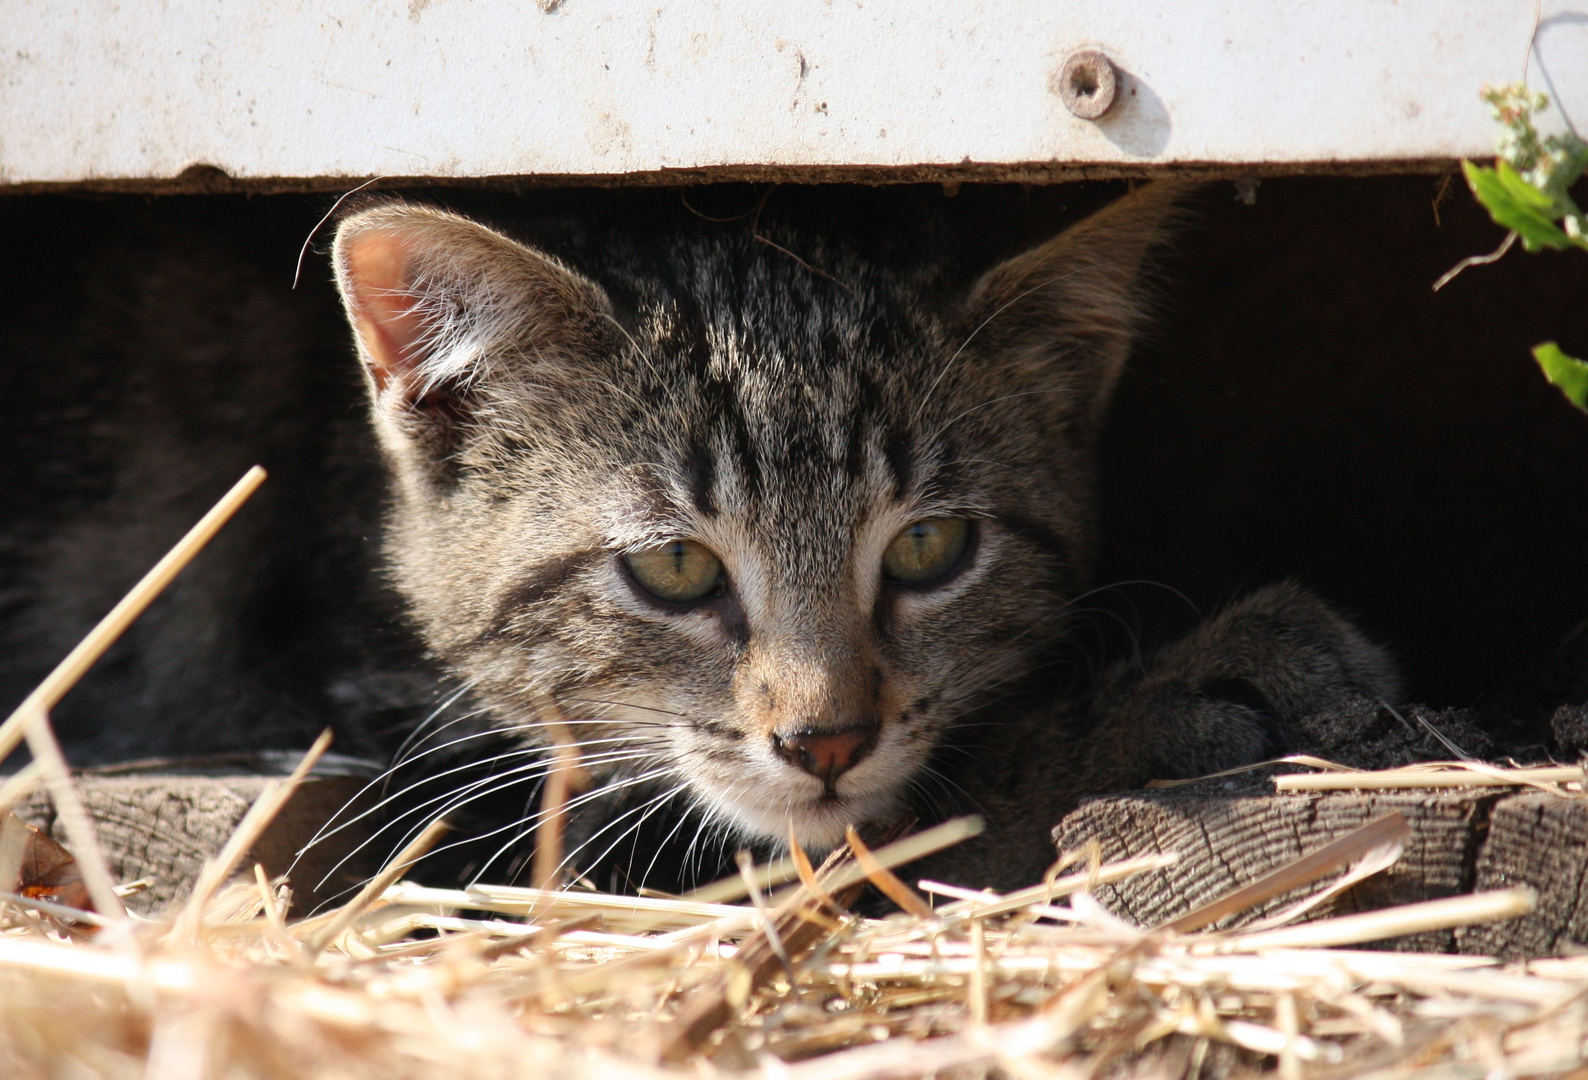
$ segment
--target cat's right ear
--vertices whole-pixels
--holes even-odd
[[[429,423],[450,426],[466,415],[478,389],[511,365],[528,361],[547,365],[574,359],[600,339],[609,302],[602,290],[556,261],[468,219],[429,207],[392,203],[353,214],[338,226],[332,254],[337,283],[356,338],[376,413],[410,427]]]
[[[967,344],[972,341],[1008,366],[1009,372],[1055,391],[1046,397],[1057,417],[1079,442],[1089,442],[1096,434],[1106,405],[1147,312],[1141,271],[1148,251],[1163,240],[1183,214],[1181,208],[1198,185],[1161,179],[1134,191],[1049,241],[990,270],[973,289],[963,318]]]

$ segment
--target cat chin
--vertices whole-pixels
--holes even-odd
[[[811,855],[822,855],[844,842],[846,828],[882,820],[889,820],[898,814],[898,799],[891,794],[879,793],[869,796],[806,800],[778,807],[768,803],[731,805],[728,810],[745,834],[787,845],[792,820],[794,834]]]

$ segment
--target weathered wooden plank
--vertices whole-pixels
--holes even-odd
[[[112,873],[123,882],[151,876],[155,885],[129,899],[129,907],[151,913],[185,897],[205,860],[221,849],[268,779],[258,775],[210,776],[158,775],[98,776],[89,774],[78,778],[78,789],[95,825]],[[298,850],[366,784],[365,777],[330,776],[307,779],[243,862],[241,869],[248,874],[256,861],[273,877],[287,872]],[[294,908],[303,911],[362,880],[371,870],[365,861],[354,860],[319,886],[319,882],[366,833],[353,828],[338,843],[309,850],[293,872]],[[40,792],[16,808],[19,817],[47,831],[56,841],[70,845],[46,795]]]
[[[1097,840],[1106,858],[1170,851],[1180,852],[1181,862],[1163,870],[1098,889],[1100,899],[1114,911],[1143,925],[1156,925],[1256,878],[1384,813],[1400,810],[1412,825],[1413,835],[1399,864],[1345,894],[1331,911],[1359,910],[1462,893],[1527,885],[1539,895],[1536,911],[1522,918],[1396,941],[1394,947],[1463,952],[1513,958],[1577,953],[1588,949],[1588,801],[1530,792],[1463,789],[1442,791],[1354,792],[1226,797],[1144,792],[1089,801],[1054,830],[1061,851]],[[1286,901],[1280,897],[1257,910],[1267,913]]]
[[[1413,831],[1398,864],[1344,894],[1328,911],[1339,913],[1455,895],[1472,889],[1477,849],[1492,806],[1502,795],[1464,790],[1439,792],[1353,792],[1229,797],[1143,792],[1089,801],[1066,818],[1054,832],[1059,850],[1072,850],[1096,840],[1106,860],[1173,850],[1181,856],[1175,865],[1098,889],[1099,899],[1113,911],[1143,926],[1165,923],[1314,850],[1383,815],[1398,811],[1406,817]],[[1458,944],[1451,931],[1398,939],[1394,947],[1424,951],[1450,951]],[[1295,898],[1280,895],[1237,921],[1276,910]]]
[[[1497,805],[1489,820],[1487,837],[1476,860],[1474,889],[1492,889],[1528,885],[1538,892],[1538,905],[1533,914],[1507,922],[1458,930],[1456,936],[1459,951],[1513,957],[1581,953],[1588,944],[1588,802],[1540,793],[1513,795]]]
[[[1106,860],[1174,850],[1181,858],[1175,865],[1097,889],[1099,899],[1116,913],[1144,927],[1165,923],[1392,812],[1402,813],[1412,834],[1397,865],[1351,889],[1317,914],[1342,913],[1524,884],[1538,891],[1538,908],[1532,915],[1504,923],[1410,936],[1386,945],[1422,951],[1456,951],[1514,957],[1572,953],[1588,947],[1588,802],[1534,793],[1460,788],[1456,790],[1227,795],[1144,791],[1088,801],[1053,830],[1059,850],[1074,850],[1096,842]],[[97,824],[111,870],[123,880],[154,876],[156,885],[132,901],[139,910],[152,911],[183,897],[206,859],[221,847],[265,783],[263,775],[88,775],[78,778],[82,798]],[[329,776],[308,779],[244,863],[259,862],[272,876],[286,872],[299,849],[365,786],[363,776]],[[353,829],[306,855],[292,876],[300,911],[361,881],[374,870],[372,855],[354,859],[317,889],[321,877],[368,835],[368,829]],[[19,815],[67,843],[46,797],[39,793],[18,808]],[[1276,910],[1297,897],[1281,895],[1232,920],[1233,925]]]

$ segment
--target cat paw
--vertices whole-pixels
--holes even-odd
[[[1189,778],[1270,759],[1294,750],[1300,720],[1353,694],[1394,701],[1400,690],[1393,660],[1329,605],[1299,585],[1288,582],[1262,589],[1224,610],[1139,669],[1111,672],[1094,702],[1095,724],[1087,757],[1089,781],[1100,790],[1138,786],[1148,780]]]

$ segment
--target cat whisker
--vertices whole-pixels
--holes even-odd
[[[1029,396],[1051,395],[1055,394],[1068,395],[1071,391],[1065,387],[1054,387],[1045,389],[1029,391],[1004,395],[981,402],[961,412],[939,426],[934,433],[934,437],[940,437],[952,426],[966,417],[984,408],[1003,402]]]
[[[1199,621],[1206,617],[1197,604],[1183,591],[1165,582],[1149,579],[1127,579],[1096,587],[1083,595],[1083,598],[1127,587],[1142,587],[1160,590],[1166,592],[1183,603]]]
[[[421,749],[427,743],[439,737],[453,727],[489,714],[489,710],[481,708],[451,719],[435,728],[422,739],[408,746],[401,756],[394,757],[389,767],[384,771],[383,775],[388,774],[409,763],[428,755],[435,748]],[[488,727],[475,730],[468,738],[486,737],[490,735],[513,730]]]
[[[678,818],[673,826],[657,845],[650,862],[640,879],[639,886],[642,890],[645,884],[663,852],[681,829],[690,819],[692,815],[698,814],[698,809],[691,804]]]
[[[654,780],[659,775],[664,775],[665,772],[669,772],[670,766],[665,766],[660,770],[654,770],[640,777],[634,778],[624,778],[624,780],[609,780],[598,787],[590,791],[564,805],[564,812],[568,812],[574,808],[578,807],[608,794],[612,794],[623,789],[644,781]],[[502,849],[493,854],[484,866],[491,866],[504,853],[523,839],[543,817],[538,812],[537,815],[521,818],[484,835],[475,835],[475,837],[468,837],[468,840],[478,840],[483,839],[517,827],[524,827],[524,832],[505,843]],[[482,799],[491,795],[508,785],[503,785],[489,791],[480,791],[480,793],[468,794],[467,799],[463,799],[456,803],[445,808],[438,816],[445,816],[449,813],[454,813],[457,809],[473,800]],[[685,756],[694,753],[704,753],[698,748],[684,748],[684,750],[673,750],[672,756],[676,759],[681,753]],[[457,847],[456,843],[453,845],[446,845],[438,851],[442,851],[450,847]],[[646,754],[638,754],[637,759],[641,759],[646,758]],[[684,821],[688,820],[688,816],[684,816],[680,821],[680,825]],[[513,783],[522,783],[522,777],[517,780],[513,780]],[[686,789],[686,785],[680,785],[679,791]],[[482,868],[475,872],[483,872],[483,867]],[[605,853],[603,853],[601,858],[605,858]]]
[[[638,845],[640,838],[640,831],[644,826],[646,821],[661,810],[668,801],[688,790],[687,782],[682,782],[675,785],[667,794],[665,800],[659,802],[644,814],[635,824],[625,831],[625,836],[632,835],[636,840],[631,848],[627,867],[624,873],[624,878],[631,886],[635,885],[633,874],[635,861],[639,854]],[[606,852],[596,860],[597,865],[606,858]],[[636,891],[644,891],[643,878]],[[681,819],[688,818],[687,807],[683,814],[679,815]],[[656,853],[653,853],[651,866],[655,864]],[[658,846],[657,853],[662,850]]]
[[[431,753],[469,740],[489,736],[492,732],[482,732],[456,740],[442,747],[428,750],[406,763],[395,763],[370,780],[354,795],[295,853],[293,867],[306,851],[322,841],[340,832],[424,784],[475,767],[481,763],[470,763],[438,773],[427,775],[395,792],[386,791],[386,786],[404,767]],[[382,787],[382,799],[358,815],[333,825],[347,808],[356,804],[376,787]],[[487,758],[485,763],[502,760],[506,757],[543,751],[543,748],[530,747]]]
[[[427,727],[460,700],[473,688],[474,680],[466,680],[456,691],[444,700],[406,737],[394,756],[394,762],[400,762],[410,746],[425,733]]]
[[[632,815],[640,813],[638,820],[623,830],[601,853],[589,862],[591,869],[599,867],[609,854],[628,836],[637,833],[647,819],[673,798],[686,789],[686,784],[680,783],[619,816],[586,839],[574,849],[566,853],[554,872],[554,878],[575,862],[579,854],[588,848],[604,834]]]
[[[683,862],[687,868],[692,857],[696,859],[693,879],[697,881],[701,880],[702,872],[703,849],[698,847],[705,833],[713,824],[720,811],[721,797],[713,796],[703,804],[697,800],[696,807],[700,815],[700,821],[692,838],[684,853]]]
[[[1164,589],[1182,600],[1196,612],[1195,606],[1182,592],[1162,583],[1141,579],[1120,581],[1089,589],[1066,601],[1059,609],[1032,620],[1005,640],[1006,644],[1015,643],[1061,620],[1071,620],[1080,615],[1093,614],[1114,620],[1126,631],[1132,641],[1137,664],[1141,661],[1138,630],[1116,613],[1105,609],[1079,606],[1085,601],[1103,593],[1131,586],[1150,586]],[[1021,667],[1022,655],[1013,654],[1006,665],[984,669],[984,677],[960,689],[950,703],[960,704],[984,694],[1009,679],[1022,679],[1054,665],[1057,661],[1049,661],[1027,667]],[[1075,642],[1062,641],[1055,643],[1071,648],[1077,647]],[[1093,668],[1090,673],[1096,678],[1097,670]]]
[[[729,801],[738,799],[755,784],[750,778],[742,778],[721,794],[714,797],[703,807],[703,824],[705,828],[705,842],[698,850],[698,859],[695,880],[703,880],[706,845],[712,844],[712,834],[715,833],[719,851],[719,863],[725,863],[728,845],[738,832],[739,827],[735,816],[728,807]],[[702,835],[697,831],[697,841]]]
[[[393,792],[386,793],[380,801],[357,815],[333,826],[328,822],[297,853],[298,857],[316,844],[342,831],[428,784],[462,773],[521,757],[545,756],[554,753],[555,748],[544,746],[528,746],[506,751],[477,761],[470,761],[439,772],[426,774]],[[345,805],[350,806],[377,784],[394,776],[398,768],[393,767],[368,784]],[[618,737],[610,739],[583,741],[573,745],[577,748],[594,746],[600,743],[630,745],[637,741],[631,738]],[[581,755],[586,763],[591,765],[606,764],[624,758],[610,756],[617,752],[607,751],[600,755]],[[460,739],[455,742],[459,744],[469,740]],[[429,801],[420,807],[431,805]]]
[[[504,773],[494,774],[474,782],[463,789],[429,800],[421,807],[406,812],[404,816],[411,816],[415,811],[460,794],[464,794],[499,781],[511,778],[511,783],[503,787],[493,788],[483,794],[488,795],[521,783],[526,779],[539,780],[559,767],[558,761],[553,758],[516,767]],[[611,766],[624,764],[628,762],[646,760],[652,757],[652,751],[628,748],[585,758],[586,763],[596,766]],[[444,816],[463,804],[453,804],[443,809],[438,816]],[[591,791],[600,791],[603,785],[598,785]],[[470,800],[484,796],[470,794]]]
[[[963,796],[968,802],[971,808],[985,816],[986,811],[980,802],[972,794],[946,774],[924,762],[920,770],[921,775],[932,778],[942,784],[952,788]]]
[[[474,842],[514,829],[519,830],[476,870],[471,885],[477,883],[484,874],[496,860],[530,836],[544,819],[546,812],[541,811],[494,830],[481,836],[473,836],[457,843]],[[664,766],[612,784],[608,784],[569,801],[560,808],[558,812],[566,813],[596,798],[614,794],[631,787],[652,781],[668,774],[672,769]],[[609,824],[593,835],[598,836],[613,826]],[[556,867],[559,872],[568,863],[566,858]]]
[[[431,859],[445,852],[517,829],[529,822],[529,827],[510,842],[509,847],[530,833],[542,815],[538,813],[529,817],[522,817],[482,834],[470,835],[432,849],[424,858]],[[487,791],[478,791],[449,805],[412,828],[391,849],[393,855],[399,851],[431,821],[443,819],[469,803],[523,782],[521,777]],[[563,809],[567,811],[616,790],[625,784],[599,787],[568,802]],[[374,840],[372,836],[346,857],[321,880],[320,886],[353,855]],[[360,887],[355,885],[321,902],[322,907]],[[668,770],[663,768],[641,776],[635,782],[665,775]]]
[[[663,709],[659,707],[643,705],[628,702],[578,697],[561,697],[558,701],[565,702],[611,706],[648,712],[677,717],[681,717],[686,714],[675,711]]]
[[[517,785],[538,780],[555,768],[557,763],[548,761],[534,761],[508,770],[503,773],[496,773],[448,791],[407,809],[397,817],[385,823],[341,858],[320,881],[319,886],[387,831],[401,826],[403,822],[418,815],[420,819],[394,848],[393,852],[399,850],[431,820],[445,817],[470,802],[493,795]],[[647,758],[647,753],[635,751],[604,755],[598,764],[609,765]],[[320,837],[298,852],[298,859],[314,844],[326,838]],[[428,809],[439,803],[448,803],[432,815]],[[329,832],[326,836],[352,825],[352,820]],[[477,766],[462,766],[450,772],[466,771]],[[503,760],[515,754],[497,756],[493,761]],[[546,748],[532,748],[533,752],[544,753]],[[353,821],[361,819],[373,811],[366,811]],[[428,777],[421,784],[437,778]]]
[[[953,808],[942,794],[939,786],[939,792],[935,793],[928,787],[928,781],[934,781],[934,776],[918,775],[910,778],[906,784],[906,791],[913,795],[912,804],[919,808],[924,820],[940,820],[953,816]]]
[[[427,748],[406,759],[396,761],[382,772],[380,779],[388,780],[394,777],[405,768],[410,768],[424,758],[445,752],[472,741],[483,739],[506,739],[528,729],[521,724],[509,727],[485,729],[471,732]],[[526,746],[522,749],[535,749],[535,746]]]

